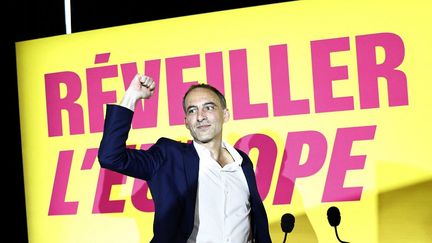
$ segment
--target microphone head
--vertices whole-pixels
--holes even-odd
[[[288,213],[285,213],[281,218],[281,225],[282,231],[286,233],[290,233],[293,230],[295,222],[295,218],[292,214]]]
[[[335,227],[339,225],[341,220],[340,212],[338,208],[334,206],[331,206],[327,211],[327,215],[328,221],[331,226]]]

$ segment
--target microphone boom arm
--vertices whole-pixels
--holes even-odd
[[[343,241],[340,239],[338,233],[337,228],[338,227],[334,226],[336,236],[339,241],[339,242],[344,243],[348,243],[350,242]]]

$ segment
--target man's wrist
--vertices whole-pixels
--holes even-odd
[[[133,90],[127,90],[124,95],[119,105],[124,107],[132,111],[136,110],[135,109],[136,103],[140,98],[139,97],[139,93]]]

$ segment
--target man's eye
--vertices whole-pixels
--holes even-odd
[[[189,114],[192,114],[196,112],[196,109],[190,109],[190,111],[189,109],[187,113]]]
[[[206,108],[205,106],[206,110],[214,110],[214,106],[206,106]]]

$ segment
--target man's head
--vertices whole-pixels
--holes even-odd
[[[194,90],[194,89],[201,88],[207,89],[211,91],[216,94],[219,99],[220,103],[221,104],[223,109],[226,109],[226,100],[224,96],[219,90],[212,86],[208,84],[200,83],[202,84],[199,84],[191,85],[188,90],[185,94],[183,98],[183,108],[185,115],[186,113],[186,103],[185,105],[186,98],[190,92]]]
[[[220,142],[222,138],[222,131],[223,123],[228,122],[230,114],[226,106],[226,101],[223,95],[215,88],[207,84],[199,84],[191,86],[184,96],[183,101],[183,107],[185,114],[185,124],[195,141],[199,143],[207,143],[213,141]]]

